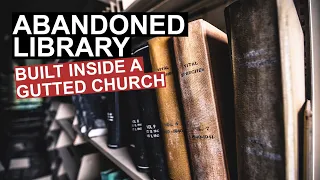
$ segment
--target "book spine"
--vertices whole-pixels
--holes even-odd
[[[141,172],[149,172],[149,166],[147,158],[147,152],[145,144],[145,129],[143,128],[143,124],[144,124],[141,118],[139,106],[139,102],[137,97],[139,92],[135,91],[127,91],[126,94],[128,105],[128,119],[131,123],[131,134],[130,151],[132,155],[136,169]]]
[[[194,179],[213,179],[217,180],[228,179],[228,175],[223,144],[222,134],[220,129],[221,127],[219,120],[218,113],[219,108],[216,103],[216,98],[210,65],[210,59],[205,30],[202,24],[203,20],[198,20],[188,24],[188,37],[174,37],[174,47],[177,67],[179,75],[179,81],[182,93],[182,99],[185,117],[192,167],[194,171]]]
[[[88,117],[90,117],[88,120],[88,136],[91,137],[101,136],[106,134],[106,120],[107,114],[105,113],[105,109],[107,109],[107,104],[106,95],[104,94],[85,94],[84,97],[88,103],[88,107],[90,110]]]
[[[92,117],[92,111],[89,103],[86,94],[82,95],[81,96],[81,105],[83,110],[82,111],[82,117],[83,123],[79,123],[81,124],[80,128],[81,132],[85,133],[87,135],[89,131],[90,129],[91,131]]]
[[[83,133],[83,134],[87,132],[86,121],[85,123],[86,112],[84,108],[83,99],[83,95],[76,95],[72,96],[73,103],[75,107],[76,111],[76,115],[79,123],[79,128],[81,133]]]
[[[160,38],[155,38],[149,41],[150,52],[150,56],[152,67],[154,72],[161,71],[166,73],[166,88],[161,88],[156,90],[158,104],[161,122],[163,129],[163,134],[166,152],[167,156],[167,160],[169,173],[169,178],[176,180],[191,180],[191,175],[189,167],[189,163],[186,144],[184,136],[184,129],[179,107],[176,91],[175,82],[173,73],[174,73],[173,67],[171,62],[174,58],[173,50],[172,39],[168,37],[158,37]]]
[[[150,163],[151,167],[151,172],[153,179],[160,180],[168,180],[168,173],[165,154],[164,152],[164,148],[162,136],[162,132],[158,109],[157,104],[156,94],[154,89],[147,89],[139,91],[139,95],[141,118],[143,121],[143,125],[145,129],[146,142],[146,146],[148,149],[148,159]],[[145,72],[152,72],[152,70],[149,55],[149,48],[147,44],[134,52],[132,56],[142,56],[144,60],[144,68]]]
[[[79,120],[81,116],[80,115],[80,108],[79,99],[79,95],[73,95],[72,98],[72,102],[75,108],[76,112],[75,114],[78,120]]]
[[[107,93],[108,108],[107,113],[108,125],[108,129],[107,144],[109,148],[118,148],[122,146],[122,135],[121,128],[120,105],[120,101],[119,96],[120,92],[110,92],[112,93]]]
[[[284,124],[284,115],[282,87],[280,54],[276,1],[266,1],[262,2],[249,0],[245,2],[239,1],[235,2],[226,8],[225,13],[233,70],[235,101],[235,111],[237,142],[238,168],[238,178],[246,180],[267,179],[285,179],[286,175]]]

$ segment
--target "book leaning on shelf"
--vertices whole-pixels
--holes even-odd
[[[296,10],[292,1],[282,0],[258,1],[260,0],[248,0],[244,1],[237,1],[226,8],[225,13],[232,62],[235,93],[235,109],[238,163],[238,175],[239,179],[251,180],[264,179],[287,179],[294,180],[298,179],[299,170],[298,161],[298,122],[300,115],[299,113],[305,101],[304,56],[303,34]]]
[[[106,94],[86,94],[82,95],[76,95],[72,96],[73,104],[75,105],[76,111],[76,115],[78,119],[79,123],[79,126],[81,133],[85,134],[89,137],[93,137],[105,135],[107,132],[107,126],[106,122],[107,118],[107,113],[106,111],[107,107],[107,103]]]
[[[125,99],[124,92],[110,92],[105,94],[107,94],[107,109],[105,109],[105,112],[107,112],[107,121],[108,129],[107,144],[109,148],[114,148],[114,149],[122,147],[127,145],[128,141],[128,135],[130,123],[129,119],[127,117],[127,106],[126,108],[127,103]]]
[[[84,117],[86,113],[83,108],[83,106],[82,95],[73,95],[72,98],[72,102],[75,107],[76,111],[75,115],[76,115],[78,120],[79,126],[78,124],[79,128],[79,129],[82,134],[84,134],[88,131],[87,130],[86,124],[87,124],[83,118]]]
[[[88,131],[87,133],[88,137],[93,137],[105,135],[107,134],[107,123],[106,125],[107,116],[106,112],[107,106],[107,97],[106,93],[103,93],[99,94],[87,94],[83,95],[84,103],[87,107],[87,116],[83,118],[87,118],[87,127]]]
[[[128,91],[124,93],[127,100],[128,106],[128,114],[127,118],[131,123],[131,129],[130,138],[129,151],[137,170],[140,172],[148,172],[151,170],[150,169],[147,157],[147,147],[145,143],[146,142],[145,131],[143,120],[141,117],[140,106],[138,95],[138,91]]]
[[[157,99],[159,110],[163,131],[163,135],[167,160],[169,175],[169,179],[182,180],[191,180],[191,176],[188,157],[186,144],[184,134],[184,130],[181,111],[179,107],[177,93],[180,89],[176,90],[176,83],[178,84],[177,80],[174,75],[176,75],[176,69],[174,60],[173,43],[173,39],[168,37],[157,37],[149,40],[150,58],[153,70],[154,71],[161,71],[166,73],[166,87],[164,88],[156,89]]]
[[[234,145],[235,143],[233,126],[234,122],[233,111],[233,96],[231,63],[229,63],[227,39],[227,35],[202,19],[193,21],[188,24],[188,37],[174,37],[174,50],[177,67],[183,107],[188,141],[188,146],[190,150],[191,162],[194,179],[209,179],[222,180],[230,178],[229,174],[232,174],[232,179],[236,179],[234,172],[235,170],[235,158],[231,159],[235,154],[235,150]]]
[[[144,130],[145,134],[145,144],[147,148],[148,162],[150,163],[151,171],[151,175],[153,179],[160,180],[168,180],[168,171],[166,162],[166,158],[163,141],[162,130],[157,104],[156,93],[154,89],[145,89],[138,91],[138,95],[140,108],[140,112]],[[149,49],[148,44],[144,44],[140,46],[133,50],[132,56],[138,57],[142,55],[144,62],[144,73],[152,72],[152,69],[149,54]]]

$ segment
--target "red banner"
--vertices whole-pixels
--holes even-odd
[[[17,99],[25,98],[29,98],[53,96],[58,96],[78,94],[83,94],[122,91],[157,88],[165,87],[165,72],[160,72],[144,73],[143,61],[142,57],[134,57],[130,58],[126,58],[107,60],[98,60],[67,63],[51,64],[46,64],[30,66],[21,66],[15,67],[16,95]]]

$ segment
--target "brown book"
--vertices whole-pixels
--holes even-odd
[[[292,1],[282,0],[258,1],[260,0],[249,0],[245,1],[236,1],[225,9],[229,43],[232,55],[235,95],[235,110],[237,138],[238,164],[239,179],[243,179],[247,180],[254,179],[287,179],[294,180],[298,179],[298,125],[299,113],[305,101],[304,59],[303,35],[296,10]]]
[[[304,152],[304,156],[303,160],[304,164],[304,175],[303,179],[306,180],[312,180],[313,178],[313,143],[312,145],[313,138],[313,134],[312,130],[313,126],[312,117],[312,113],[310,100],[307,100],[304,113]]]
[[[229,124],[229,128],[233,129],[233,103],[232,76],[228,51],[227,38],[226,34],[208,23],[200,19],[200,20],[193,21],[188,24],[188,37],[174,37],[174,47],[179,80],[180,86],[186,126],[190,152],[192,168],[194,173],[194,179],[219,180],[229,179],[229,175],[227,159],[225,148],[225,141],[224,137],[233,138],[233,131],[229,131],[229,136],[223,136],[223,124]],[[235,158],[231,160],[235,162]]]
[[[181,115],[178,103],[176,88],[175,86],[174,71],[172,63],[172,60],[174,60],[172,38],[166,37],[158,37],[150,40],[149,41],[150,61],[151,59],[152,68],[154,72],[161,71],[166,73],[166,87],[162,88],[156,89],[157,99],[160,117],[163,129],[163,133],[164,141],[167,157],[167,161],[169,173],[169,178],[175,180],[191,180],[191,176],[190,171],[187,151]]]

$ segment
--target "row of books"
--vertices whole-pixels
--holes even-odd
[[[153,179],[221,179],[298,179],[304,171],[306,178],[311,176],[308,166],[311,154],[307,153],[312,146],[309,132],[303,141],[303,135],[300,131],[305,111],[306,124],[310,123],[311,106],[305,106],[305,87],[303,34],[293,1],[251,1],[237,1],[228,6],[225,10],[227,30],[226,34],[203,20],[198,20],[188,23],[188,37],[157,37],[149,40],[146,44],[133,48],[132,56],[143,56],[145,72],[158,71],[166,71],[166,87],[154,90],[150,89],[146,90],[86,95],[77,95],[73,97],[81,127],[81,131],[91,137],[108,133],[108,147],[113,148],[129,146],[138,171],[150,172]]]
[[[49,104],[45,111],[46,115],[44,122],[46,125],[46,133],[45,137],[50,163],[51,172],[50,176],[53,179],[67,180],[71,179],[84,180],[92,180],[96,179],[109,180],[127,180],[132,179],[120,169],[116,166],[88,142],[78,136],[73,138],[71,124],[68,118],[57,119],[59,112],[61,116],[61,108],[68,108],[63,106],[64,103],[70,103],[70,98],[66,97],[55,97],[53,98],[46,98],[44,102]]]

